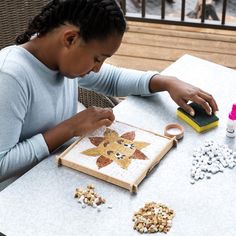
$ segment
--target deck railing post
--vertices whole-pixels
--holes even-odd
[[[161,3],[161,19],[165,19],[165,0],[162,0]]]
[[[223,0],[222,16],[221,24],[224,25],[225,24],[225,20],[227,5],[227,0]]]
[[[142,17],[143,19],[146,15],[146,0],[142,0]]]
[[[206,11],[205,13],[206,9],[206,0],[202,0],[202,6],[201,19],[201,23],[204,23],[205,19]]]
[[[184,21],[185,19],[185,0],[182,0],[181,11],[181,21]]]

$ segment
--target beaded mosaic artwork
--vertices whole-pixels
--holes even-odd
[[[89,137],[90,142],[98,147],[93,148],[83,151],[82,153],[89,156],[99,156],[96,162],[98,168],[104,167],[112,163],[113,161],[121,167],[127,169],[133,159],[147,160],[148,159],[144,153],[140,151],[150,144],[146,142],[134,141],[135,137],[135,132],[133,131],[125,133],[120,136],[116,131],[107,128],[104,133],[104,137]]]
[[[91,134],[77,141],[68,148],[62,155],[58,157],[58,163],[80,171],[128,189],[131,190],[132,186],[137,186],[147,174],[162,158],[171,148],[174,144],[174,140],[164,136],[119,122],[114,122],[109,128],[103,127]]]

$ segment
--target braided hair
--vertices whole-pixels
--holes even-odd
[[[110,35],[114,34],[123,35],[126,29],[126,22],[122,11],[118,5],[115,0],[53,0],[48,3],[42,10],[39,14],[35,16],[29,24],[27,30],[16,38],[16,44],[22,44],[28,42],[32,36],[36,34],[39,37],[44,35],[56,28],[67,23],[71,24],[80,28],[80,35],[83,40],[87,42],[93,39],[101,40],[106,38]]]

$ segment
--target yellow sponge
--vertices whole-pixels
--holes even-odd
[[[216,115],[212,114],[213,115],[208,115],[202,107],[195,103],[190,103],[189,105],[193,108],[195,112],[195,116],[193,116],[193,117],[183,110],[183,109],[179,107],[177,110],[177,116],[182,119],[191,126],[198,132],[203,132],[218,126],[219,119]]]

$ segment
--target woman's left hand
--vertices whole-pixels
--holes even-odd
[[[195,115],[194,111],[191,106],[188,105],[188,102],[191,101],[196,103],[202,106],[209,115],[218,111],[218,107],[216,102],[212,95],[207,92],[202,90],[199,88],[180,80],[175,77],[169,76],[165,76],[157,75],[152,78],[152,79],[150,83],[150,90],[153,92],[164,91],[168,91],[171,97],[176,103],[178,105],[183,108],[186,112],[193,116]]]

